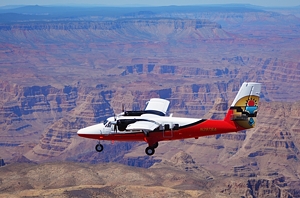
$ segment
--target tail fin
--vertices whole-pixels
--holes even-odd
[[[236,123],[237,125],[243,129],[247,129],[252,128],[255,126],[256,118],[258,109],[259,97],[261,89],[261,85],[260,83],[250,82],[244,82],[241,87],[234,100],[224,120],[227,121],[232,121]]]

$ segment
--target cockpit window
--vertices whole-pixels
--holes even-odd
[[[106,120],[102,123],[105,125],[107,124],[108,120]]]
[[[111,122],[106,122],[108,123],[104,126],[107,127],[111,127]]]

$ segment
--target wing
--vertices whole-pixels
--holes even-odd
[[[145,111],[159,112],[159,114],[165,116],[168,109],[169,105],[170,102],[168,100],[157,98],[152,98],[151,100],[150,98],[150,102],[149,100],[145,109]]]
[[[159,124],[154,122],[148,121],[137,121],[137,122],[130,124],[126,127],[126,130],[147,130],[152,131],[159,126]]]

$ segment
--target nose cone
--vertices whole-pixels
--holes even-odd
[[[82,137],[90,138],[94,138],[95,136],[99,137],[99,136],[103,130],[104,126],[103,123],[98,124],[94,125],[78,130],[77,134]]]
[[[78,129],[77,134],[80,136],[88,133],[88,129],[87,131],[86,128],[83,128],[79,130]]]

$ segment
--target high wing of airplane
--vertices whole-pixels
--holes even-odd
[[[158,146],[158,142],[163,141],[177,140],[189,138],[193,138],[197,139],[202,136],[212,135],[239,131],[255,127],[258,109],[258,105],[261,88],[261,84],[253,82],[244,82],[237,94],[224,119],[222,120],[216,120],[192,118],[173,117],[172,115],[168,116],[166,114],[170,103],[168,100],[157,98],[151,98],[144,111],[125,111],[115,116],[110,117],[104,122],[78,130],[77,134],[82,137],[99,140],[99,143],[95,146],[96,151],[100,152],[103,151],[103,146],[100,141],[105,140],[128,141],[144,141],[149,144],[145,151],[147,155],[153,155]]]

